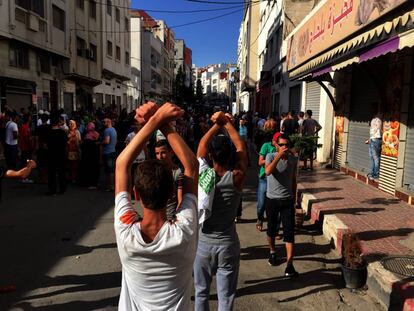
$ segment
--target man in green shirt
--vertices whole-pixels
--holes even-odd
[[[264,143],[261,148],[259,153],[259,157],[258,164],[260,168],[259,171],[259,177],[257,195],[257,221],[256,226],[257,230],[262,231],[263,229],[263,225],[265,206],[266,193],[267,185],[267,181],[265,173],[265,163],[266,155],[270,153],[274,153],[276,150],[274,146],[274,143],[282,133],[278,132],[273,135],[272,141]]]

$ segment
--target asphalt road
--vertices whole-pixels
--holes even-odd
[[[6,181],[3,185],[3,197],[0,203],[0,244],[2,249],[0,259],[0,286],[15,285],[17,291],[0,294],[0,310],[78,311],[85,310],[116,310],[119,296],[121,280],[121,268],[116,248],[113,226],[113,195],[99,191],[94,191],[72,186],[66,194],[54,197],[45,196],[47,190],[45,185],[23,184],[13,181]],[[281,264],[277,267],[270,267],[267,263],[268,252],[264,232],[260,233],[255,229],[255,210],[256,202],[254,185],[256,182],[255,173],[251,170],[244,195],[243,214],[244,222],[237,225],[242,247],[241,266],[235,310],[382,310],[380,306],[363,291],[351,292],[344,288],[337,257],[331,251],[331,247],[315,226],[307,224],[297,231],[297,241],[295,266],[300,274],[298,278],[290,280],[283,278],[285,265],[283,261],[285,254],[283,245],[279,242],[278,253]],[[217,310],[217,296],[213,285],[211,296],[211,310]]]

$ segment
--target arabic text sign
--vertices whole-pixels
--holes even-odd
[[[289,42],[287,62],[288,71],[302,64],[311,58],[336,44],[350,35],[399,5],[409,0],[326,0],[312,15],[291,37]]]

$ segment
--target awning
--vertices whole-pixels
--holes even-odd
[[[318,76],[331,71],[335,71],[357,62],[359,63],[408,47],[414,46],[414,9],[390,21],[384,23],[353,38],[340,45],[335,48],[330,50],[299,67],[293,70],[289,74],[290,78],[302,78],[309,75]],[[365,51],[361,52],[364,47]]]

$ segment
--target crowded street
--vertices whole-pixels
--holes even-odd
[[[8,180],[4,185],[4,195],[0,212],[1,244],[8,248],[8,256],[1,256],[0,263],[3,284],[15,285],[17,291],[0,295],[0,310],[29,310],[50,311],[67,310],[117,310],[121,279],[121,267],[117,253],[113,225],[113,206],[111,194],[100,191],[94,192],[74,186],[68,189],[68,197],[60,196],[50,198],[43,195],[45,185],[22,185]],[[318,229],[308,223],[297,231],[297,249],[296,268],[302,274],[298,279],[288,280],[283,277],[283,265],[271,268],[267,263],[268,251],[266,247],[265,232],[259,233],[255,228],[256,191],[253,177],[252,182],[246,185],[242,222],[236,225],[241,243],[241,264],[235,310],[304,310],[383,310],[381,306],[363,290],[353,292],[344,287],[339,266],[339,258]],[[216,311],[217,305],[216,289],[211,290],[211,309]],[[250,174],[254,174],[254,170],[250,169]]]

